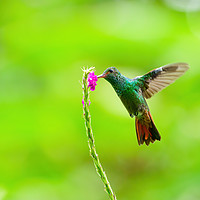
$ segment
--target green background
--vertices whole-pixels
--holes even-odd
[[[113,188],[119,200],[143,200],[147,199],[158,200],[200,200],[200,90],[200,5],[199,1],[157,0],[120,1],[80,0],[0,0],[0,200],[101,200],[108,199],[100,179],[96,173],[88,149],[81,104],[82,94],[81,84],[82,74],[81,67],[96,66],[96,74],[101,74],[107,67],[115,66],[125,75],[131,78],[145,73],[162,65],[175,62],[188,62],[191,67],[189,71],[175,83],[156,95],[148,101],[154,121],[162,137],[162,141],[146,146],[138,146],[135,132],[134,119],[131,119],[109,83],[102,79],[98,80],[96,90],[91,93],[91,103],[90,108],[97,151]]]

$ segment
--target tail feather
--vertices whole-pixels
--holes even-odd
[[[151,115],[149,111],[147,111],[143,116],[139,118],[137,117],[135,118],[136,130],[138,142],[139,145],[143,144],[145,142],[147,146],[148,146],[150,142],[153,143],[154,143],[155,140],[159,140],[160,142],[161,137],[154,123]]]

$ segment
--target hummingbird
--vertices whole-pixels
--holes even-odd
[[[138,76],[132,79],[122,75],[116,67],[110,67],[105,70],[102,74],[97,77],[99,78],[103,78],[109,82],[112,86],[120,99],[127,110],[131,118],[135,117],[135,125],[138,144],[141,145],[145,142],[148,147],[150,142],[153,143],[157,140],[160,141],[161,137],[155,125],[151,115],[150,110],[147,104],[146,99],[150,98],[155,94],[163,89],[172,83],[181,76],[189,69],[189,65],[186,63],[172,63],[174,64],[169,64],[158,68],[151,71],[142,76]]]

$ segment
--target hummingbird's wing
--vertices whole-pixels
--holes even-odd
[[[141,83],[141,87],[143,94],[144,97],[146,98],[150,98],[156,93],[160,91],[172,83],[178,78],[184,74],[189,68],[189,65],[186,63],[176,63],[172,64],[169,64],[156,69],[149,72],[143,76],[138,77],[137,80],[139,80]]]

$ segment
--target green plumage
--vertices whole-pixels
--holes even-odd
[[[110,68],[115,70],[115,75],[114,73],[106,76],[105,79],[109,82],[110,82],[117,94],[126,108],[130,115],[131,116],[136,115],[136,116],[140,114],[143,109],[148,109],[147,103],[146,102],[142,94],[141,86],[144,86],[142,80],[134,79],[130,79],[124,76],[115,68]]]
[[[153,122],[147,103],[145,98],[150,98],[156,93],[175,81],[179,77],[186,71],[187,71],[189,67],[187,63],[175,63],[158,68],[142,76],[137,77],[133,79],[128,78],[122,75],[115,67],[111,67],[105,70],[103,74],[97,77],[100,78],[105,78],[112,86],[121,100],[128,112],[131,117],[136,116],[136,131],[138,139],[138,144],[142,144],[145,142],[148,146],[151,141],[152,143],[156,140],[160,140],[161,139],[160,135]]]

